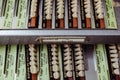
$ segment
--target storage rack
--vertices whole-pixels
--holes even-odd
[[[50,38],[55,37],[57,37],[59,39],[60,37],[64,37],[64,38],[68,37],[72,38],[73,37],[85,38],[87,40],[84,42],[80,42],[84,44],[88,44],[105,43],[120,43],[120,14],[119,16],[120,10],[120,6],[119,8],[115,8],[116,18],[117,18],[118,30],[92,30],[94,29],[90,30],[86,29],[81,30],[83,29],[77,30],[49,30],[33,29],[23,29],[25,30],[21,29],[7,30],[0,30],[0,43],[3,44],[28,44],[32,43],[36,44],[41,43],[37,39],[41,38],[40,37],[44,39],[46,37]],[[97,76],[95,72],[93,67],[93,63],[89,63],[88,65],[91,70],[87,72],[86,73],[87,76],[86,79],[93,80],[97,80]],[[93,56],[94,50],[94,46],[92,45],[87,45],[87,49],[86,50],[88,61],[92,62],[91,59],[93,59],[92,54]],[[91,76],[90,74],[91,72]]]
[[[4,30],[0,30],[0,43],[5,44],[17,43],[21,44],[34,43],[38,43],[40,42],[36,41],[37,38],[42,37],[58,37],[58,38],[62,36],[63,37],[73,37],[71,36],[78,37],[85,37],[87,40],[84,42],[81,43],[85,43],[91,44],[96,43],[120,43],[120,17],[119,13],[120,11],[120,7],[116,7],[114,8],[115,12],[118,26],[118,30],[99,30],[101,29],[97,30],[95,28],[95,30],[93,29],[89,30],[91,29],[86,29],[72,30],[74,29],[70,30],[53,30],[37,29],[20,29],[6,30],[8,29]]]
[[[89,29],[70,30],[48,30],[42,29],[44,30],[38,29],[23,29],[25,30],[21,29],[5,30],[0,30],[0,43],[5,44],[10,44],[14,43],[21,44],[36,43],[38,43],[40,42],[35,40],[40,37],[41,37],[45,38],[43,37],[58,37],[58,38],[62,36],[67,37],[65,36],[70,37],[84,37],[88,40],[85,42],[81,42],[84,43],[90,44],[93,43],[91,44],[100,43],[120,43],[120,14],[119,16],[120,11],[120,7],[115,7],[114,10],[115,8],[116,20],[117,18],[118,29],[116,30],[100,30],[100,29],[98,30],[94,29],[96,30],[92,29],[91,30]]]

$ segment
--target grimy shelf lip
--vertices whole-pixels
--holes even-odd
[[[32,29],[27,29],[25,30],[0,30],[0,36],[120,36],[120,30],[46,30]]]

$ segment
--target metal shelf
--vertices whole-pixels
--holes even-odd
[[[30,30],[0,30],[0,37],[3,36],[120,36],[120,30],[41,30],[35,29],[37,30],[28,29]]]
[[[87,41],[83,43],[89,44],[102,43],[120,43],[120,14],[119,16],[120,11],[120,7],[115,7],[115,12],[118,25],[118,30],[102,30],[98,29],[100,30],[93,29],[95,30],[91,29],[93,30],[88,29],[90,30],[86,29],[74,30],[50,30],[34,29],[14,30],[0,30],[0,43],[3,44],[11,44],[15,43],[22,44],[35,43],[39,43],[39,42],[35,40],[39,37],[62,37],[60,36],[67,37],[86,37],[87,39]]]
[[[91,44],[95,43],[93,44],[98,43],[120,43],[120,30],[0,30],[0,43],[6,44],[17,43],[22,44],[35,43],[39,43],[39,42],[35,40],[39,37],[62,37],[60,36],[67,37],[85,37],[87,38],[87,42],[84,43],[90,44],[93,43]]]

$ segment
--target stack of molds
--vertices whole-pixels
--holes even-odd
[[[110,45],[106,45],[107,53],[108,60],[109,66],[109,70],[111,74],[110,73],[110,78],[115,80],[119,80],[120,78],[120,64],[119,60],[120,58],[120,45],[118,44],[108,44]]]
[[[96,52],[96,66],[97,70],[96,68],[98,75],[98,80],[105,80],[103,79],[108,80],[119,80],[120,78],[120,65],[119,61],[120,57],[120,45],[118,44],[105,44],[107,45],[103,44],[98,44],[95,46]]]
[[[20,79],[27,80],[105,80],[119,80],[120,78],[120,67],[119,63],[120,55],[120,45],[118,44],[103,44],[89,45],[77,43],[73,44],[69,43],[60,44],[54,43],[50,44],[33,44],[19,45],[15,44],[7,45],[0,45],[0,52],[1,50],[0,57],[0,80],[6,80],[10,79],[11,80],[22,80]]]
[[[117,26],[116,19],[113,6],[113,1],[111,0],[29,0],[31,1],[23,0],[0,0],[0,25],[1,25],[0,29],[30,29],[28,28],[37,29],[117,29]]]
[[[40,8],[40,13],[43,14],[39,16],[43,18],[40,18],[40,19],[38,28],[43,29],[41,28],[50,29],[72,29],[92,29],[117,29],[117,27],[115,15],[113,6],[112,1],[113,0],[66,0],[68,1],[62,0],[52,0],[48,1],[46,0],[44,1],[45,0],[41,1],[42,8]]]

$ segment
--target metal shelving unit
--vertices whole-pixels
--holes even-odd
[[[78,42],[84,44],[85,54],[86,63],[89,69],[85,70],[86,80],[97,80],[97,74],[95,69],[96,69],[94,65],[96,64],[95,61],[95,45],[93,44],[103,43],[108,44],[112,43],[116,44],[120,43],[120,7],[116,7],[115,9],[116,17],[118,25],[118,29],[116,30],[108,29],[110,30],[104,29],[81,29],[77,30],[69,29],[62,30],[56,29],[52,30],[40,29],[11,29],[13,30],[7,29],[3,30],[2,28],[0,31],[0,44],[31,44],[47,43],[51,43],[53,41],[54,44],[56,40],[56,44],[67,42],[68,43],[76,43]],[[88,47],[85,47],[86,46]]]
[[[120,14],[119,16],[120,11],[120,7],[115,7],[115,12],[118,25],[118,29],[116,30],[102,30],[98,29],[100,30],[92,29],[93,30],[88,29],[72,30],[68,29],[70,30],[48,30],[42,29],[44,30],[40,29],[27,29],[17,30],[19,29],[15,30],[0,30],[0,43],[6,44],[17,43],[22,43],[20,44],[25,43],[23,44],[32,43],[39,43],[39,41],[36,41],[37,38],[42,37],[42,38],[47,37],[56,37],[58,38],[62,36],[65,37],[85,37],[87,40],[84,42],[81,43],[91,44],[92,42],[92,44],[99,43],[120,43]]]

